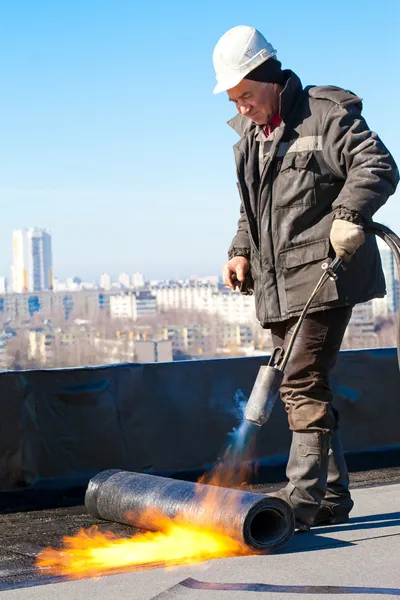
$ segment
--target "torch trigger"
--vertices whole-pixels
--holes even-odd
[[[273,351],[269,361],[268,366],[276,368],[280,369],[279,368],[280,364],[284,357],[285,353],[284,349],[285,348],[277,346]]]

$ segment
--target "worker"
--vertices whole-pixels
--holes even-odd
[[[286,472],[288,484],[276,494],[286,500],[294,510],[297,529],[306,530],[315,525],[345,522],[353,506],[349,486],[349,478],[338,429],[338,414],[332,403],[329,375],[335,364],[354,305],[385,295],[385,282],[375,237],[364,233],[364,227],[395,190],[399,179],[399,173],[393,158],[376,133],[371,131],[362,115],[362,100],[352,92],[333,86],[303,86],[298,76],[291,70],[283,70],[276,51],[258,30],[247,26],[238,26],[226,32],[214,47],[213,60],[217,83],[213,93],[226,92],[238,113],[229,123],[241,138],[234,147],[238,186],[241,202],[237,232],[228,251],[228,261],[223,268],[224,284],[234,290],[241,283],[253,286],[257,317],[262,327],[270,330],[274,347],[287,345],[298,316],[320,277],[322,264],[331,261],[336,254],[346,263],[337,280],[329,280],[315,300],[303,324],[293,350],[280,391],[292,433],[292,440]]]

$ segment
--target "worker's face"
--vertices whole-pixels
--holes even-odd
[[[228,90],[228,99],[236,104],[237,111],[259,125],[264,125],[279,109],[279,96],[281,89],[280,85],[273,83],[265,83],[244,79],[236,86]]]

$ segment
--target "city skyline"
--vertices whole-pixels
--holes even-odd
[[[18,230],[13,232],[13,244],[14,258],[13,273],[18,275],[8,287],[4,277],[0,277],[1,313],[6,307],[5,295],[28,293],[28,311],[41,312],[43,301],[35,293],[48,291],[63,294],[69,312],[74,300],[67,294],[79,292],[94,292],[93,301],[103,307],[104,297],[103,292],[109,295],[111,313],[128,316],[136,321],[138,294],[143,296],[142,305],[146,307],[150,301],[150,312],[156,312],[160,306],[178,309],[183,307],[202,312],[209,310],[210,298],[207,294],[220,296],[221,306],[218,310],[226,311],[227,294],[233,293],[223,285],[221,277],[217,275],[209,275],[205,277],[193,276],[189,278],[177,279],[170,277],[163,279],[148,279],[140,270],[130,274],[125,272],[120,273],[117,279],[109,273],[104,272],[96,278],[86,281],[76,276],[72,276],[64,280],[53,278],[51,246],[51,234],[47,229],[32,228],[25,230]],[[382,298],[377,298],[354,308],[352,320],[353,326],[359,320],[363,326],[367,312],[369,327],[368,334],[375,335],[373,323],[375,319],[387,319],[398,310],[400,285],[396,271],[394,255],[387,245],[379,238],[377,242],[380,254],[386,285],[386,295]],[[246,297],[247,308],[255,315],[254,299]],[[44,278],[46,265],[48,269],[47,286]],[[205,305],[202,295],[207,288]],[[187,294],[194,294],[193,298],[188,299]]]
[[[0,274],[0,294],[24,291],[28,292],[52,290],[57,291],[69,290],[74,291],[81,289],[81,284],[89,286],[85,289],[100,289],[107,290],[116,289],[143,288],[147,283],[166,282],[180,282],[199,280],[222,284],[221,274],[210,273],[206,275],[192,274],[188,276],[181,277],[170,275],[166,277],[146,277],[143,271],[135,270],[128,272],[119,270],[113,273],[109,273],[103,270],[94,277],[84,278],[77,274],[70,274],[66,277],[62,278],[53,273],[52,240],[52,233],[46,228],[33,227],[22,230],[13,230],[13,250],[14,262],[10,269],[10,277]],[[378,238],[377,240],[387,287],[386,302],[390,311],[397,311],[399,283],[393,254],[386,244]],[[35,285],[33,279],[33,273],[23,272],[28,265],[32,272],[35,260],[34,249],[31,243],[42,241],[42,245],[39,253],[36,257],[36,270],[40,266],[39,283]],[[14,274],[19,268],[20,272],[17,285],[15,283]],[[30,279],[30,285],[25,281],[25,290],[22,283],[23,278]],[[43,238],[45,239],[45,248],[43,248]],[[47,276],[45,271],[47,266]]]
[[[131,278],[121,277],[122,284],[129,285],[135,278],[140,284],[140,288],[118,289],[83,288],[22,293],[0,294],[0,318],[2,325],[0,336],[0,365],[3,369],[15,364],[20,368],[60,367],[144,360],[157,360],[156,344],[165,343],[164,360],[174,360],[244,355],[249,356],[270,353],[270,332],[263,329],[256,319],[254,299],[224,287],[218,282],[188,281],[145,282],[138,272]],[[394,298],[390,294],[384,299],[375,299],[355,307],[343,341],[343,348],[361,348],[395,344],[396,320],[392,305]],[[386,267],[391,278],[394,274],[392,262],[387,254]],[[142,341],[149,344],[139,351]]]
[[[72,276],[66,281],[48,279],[47,290],[44,278],[45,264],[52,273],[51,234],[47,229],[32,228],[13,232],[13,242],[15,259],[14,270],[19,275],[9,290],[5,291],[4,280],[0,277],[0,368],[8,368],[13,365],[34,368],[103,364],[136,360],[169,360],[258,355],[270,351],[270,334],[260,326],[256,317],[254,297],[241,294],[224,286],[219,275],[175,281],[172,277],[152,281],[141,272],[121,273],[117,278],[103,272],[96,282],[86,282]],[[360,348],[394,344],[399,285],[395,275],[395,261],[392,253],[382,241],[378,240],[388,295],[355,306],[343,342],[343,348]]]

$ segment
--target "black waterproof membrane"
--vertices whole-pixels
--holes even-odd
[[[207,528],[215,528],[234,539],[244,543],[251,549],[263,551],[267,550],[274,551],[284,546],[294,533],[294,518],[291,508],[281,499],[253,493],[150,475],[116,470],[108,470],[100,473],[90,480],[85,497],[86,510],[96,518],[130,525],[147,530],[157,530],[157,520],[154,516],[155,511],[171,518],[178,516],[186,523]]]

